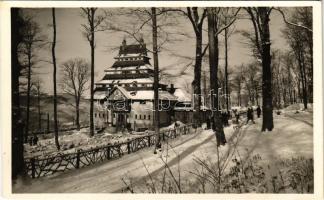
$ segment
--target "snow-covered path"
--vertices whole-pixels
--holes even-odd
[[[216,162],[216,142],[214,134],[209,130],[194,134],[184,135],[170,142],[169,147],[168,155],[166,155],[167,144],[164,144],[164,153],[153,154],[153,148],[145,149],[132,154],[126,155],[119,159],[64,173],[54,177],[47,177],[31,180],[26,180],[15,185],[13,192],[26,193],[41,193],[46,192],[55,193],[59,192],[78,193],[80,192],[85,193],[92,192],[96,193],[103,192],[118,192],[125,186],[121,179],[126,177],[131,178],[133,183],[143,183],[143,180],[148,177],[148,172],[154,177],[159,175],[164,169],[164,164],[161,158],[166,160],[171,169],[176,171],[180,165],[182,177],[188,177],[190,171],[194,169],[193,159],[197,157],[201,159],[206,159],[212,162]],[[219,148],[221,157],[230,154],[234,151],[239,152],[242,157],[246,157],[256,154],[261,154],[262,160],[270,162],[281,157],[302,156],[309,157],[313,157],[313,139],[312,114],[303,112],[298,114],[292,112],[279,115],[274,115],[274,121],[275,127],[272,132],[260,133],[261,119],[257,119],[255,124],[244,125],[240,130],[234,131],[233,127],[224,128],[228,144]]]

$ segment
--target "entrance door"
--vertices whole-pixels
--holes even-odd
[[[119,129],[120,127],[120,129],[125,127],[126,125],[126,123],[125,114],[117,114],[117,125]]]

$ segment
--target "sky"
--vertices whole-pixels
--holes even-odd
[[[170,78],[170,82],[174,83],[176,87],[183,87],[184,82],[190,83],[193,78],[193,66],[188,68],[186,75],[176,76],[182,68],[191,61],[184,57],[194,58],[195,54],[195,40],[192,26],[187,18],[169,15],[168,20],[175,22],[172,27],[166,29],[172,32],[179,32],[186,33],[187,36],[176,36],[177,40],[164,44],[163,48],[159,54],[159,65],[166,73],[174,75]],[[63,62],[75,58],[83,58],[90,61],[90,45],[82,33],[83,29],[81,25],[86,23],[86,19],[81,16],[81,10],[76,8],[57,8],[56,13],[57,35],[56,54],[58,70],[58,80],[62,82],[60,69]],[[104,75],[104,70],[110,68],[114,62],[114,58],[118,53],[116,47],[120,46],[123,39],[126,38],[128,44],[133,44],[136,42],[127,36],[127,34],[120,32],[103,31],[96,33],[95,68],[95,81],[101,80]],[[253,30],[252,24],[250,20],[245,18],[236,20],[234,27],[236,31],[229,38],[229,47],[228,58],[229,68],[235,71],[236,67],[253,61],[253,57],[244,37],[240,35],[237,31],[244,30]],[[53,89],[52,79],[53,65],[45,61],[51,61],[51,49],[49,45],[47,48],[40,49],[37,53],[39,59],[44,61],[38,62],[37,75],[42,80],[43,92],[52,93]],[[270,28],[271,48],[284,50],[289,47],[281,32],[285,25],[281,15],[273,10],[270,17]],[[52,14],[51,9],[39,8],[41,9],[26,9],[25,12],[33,16],[35,21],[39,24],[43,35],[46,35],[50,42],[52,39]],[[136,20],[117,15],[113,15],[106,18],[110,23],[125,28],[131,27],[136,23]],[[224,38],[221,34],[219,37],[220,43],[220,67],[224,67],[224,53],[223,42]],[[143,31],[144,39],[148,44],[148,48],[151,48],[151,41],[150,33]],[[207,34],[203,33],[203,43],[206,44],[207,38]],[[207,19],[204,23],[204,29],[207,30]],[[202,68],[207,68],[208,63],[204,63]],[[111,9],[107,12],[113,13],[117,10]],[[158,24],[165,22],[158,19]],[[244,9],[239,12],[244,14]],[[148,56],[152,57],[150,52]],[[61,92],[60,86],[58,91]],[[99,12],[103,12],[102,8]]]

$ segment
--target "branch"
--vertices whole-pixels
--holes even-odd
[[[272,8],[275,10],[279,12],[282,16],[285,23],[289,25],[305,29],[310,32],[312,33],[313,31],[311,28],[298,24],[293,23],[288,21],[287,20],[285,16],[285,13],[281,10],[278,8]]]
[[[221,32],[231,26],[237,19],[236,17],[239,12],[241,8],[238,8],[233,17],[232,21],[231,22],[220,29],[218,29],[220,30],[216,32],[216,35],[220,34]]]

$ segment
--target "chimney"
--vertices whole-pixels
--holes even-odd
[[[126,45],[126,39],[124,38],[122,42],[122,46],[125,47]]]
[[[126,39],[124,38],[122,42],[122,46],[120,48],[120,54],[122,54],[126,55],[125,51],[126,49]]]
[[[172,94],[174,94],[175,91],[174,84],[170,84],[170,87],[169,92]]]

